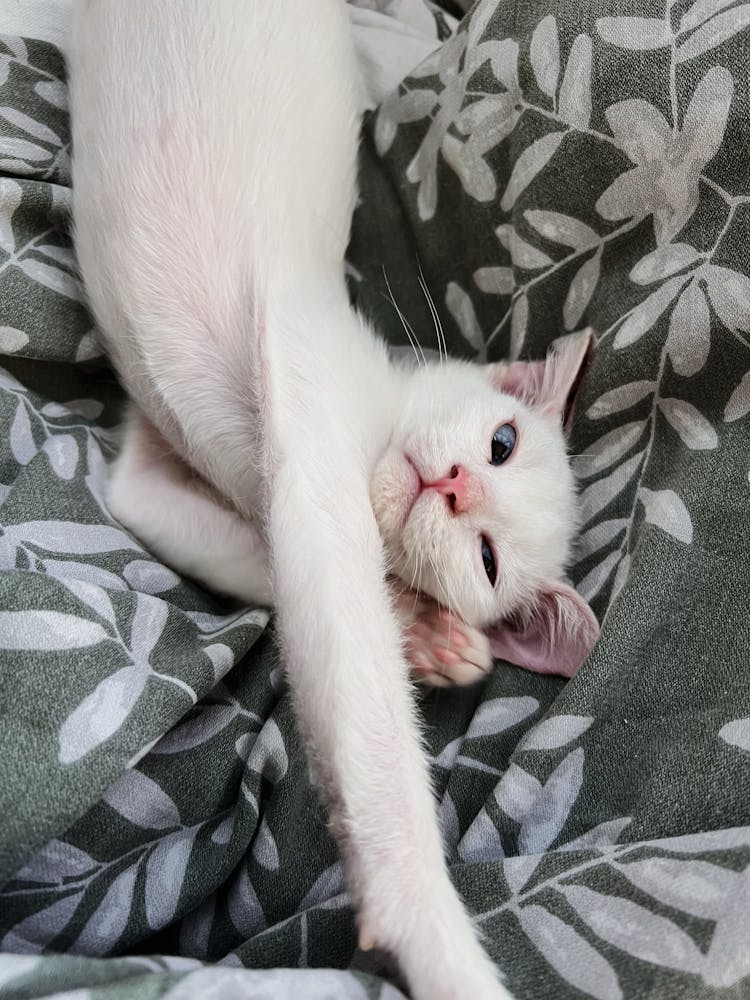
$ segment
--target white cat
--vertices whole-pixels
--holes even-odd
[[[298,720],[325,790],[358,912],[361,944],[386,947],[396,956],[416,1000],[476,1000],[507,997],[447,874],[389,573],[455,613],[401,597],[401,615],[414,620],[409,647],[415,673],[431,682],[474,680],[490,662],[483,629],[511,660],[541,670],[576,668],[596,637],[596,622],[586,604],[561,579],[575,524],[574,488],[561,429],[563,412],[589,346],[589,334],[560,341],[547,363],[480,366],[448,361],[412,372],[390,364],[384,347],[348,304],[342,261],[355,199],[357,132],[355,70],[344,4],[337,0],[219,0],[208,9],[202,0],[78,0],[70,58],[76,246],[88,296],[110,356],[134,401],[110,492],[111,511],[172,564],[246,600],[273,601]]]

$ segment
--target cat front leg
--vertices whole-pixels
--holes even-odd
[[[361,945],[381,947],[393,953],[406,977],[414,1000],[508,1000],[495,968],[480,945],[479,936],[449,878],[399,627],[385,578],[382,545],[371,508],[366,477],[354,468],[346,450],[329,446],[324,455],[312,439],[300,440],[300,420],[294,419],[287,440],[295,442],[288,449],[277,447],[270,515],[273,580],[280,634],[299,723],[320,778],[346,866],[348,883],[357,907]],[[336,467],[336,493],[330,491],[329,467]]]
[[[472,685],[485,679],[493,667],[493,657],[488,637],[485,633],[465,622],[430,598],[408,590],[398,589],[398,582],[393,582],[394,605],[403,630],[406,657],[410,665],[413,679],[421,685],[443,687]]]
[[[131,405],[126,419],[121,450],[113,468],[107,491],[107,503],[110,513],[170,566],[212,588],[251,604],[271,605],[271,595],[267,548],[256,528],[222,501],[217,493],[186,464],[163,436],[135,405]]]

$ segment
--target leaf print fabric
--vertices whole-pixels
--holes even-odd
[[[357,0],[361,21],[371,13],[434,39],[434,51],[364,120],[360,197],[347,268],[353,297],[397,348],[406,345],[399,309],[427,351],[437,338],[422,276],[454,354],[479,360],[542,356],[555,336],[591,324],[600,342],[577,407],[570,447],[580,487],[581,527],[571,578],[603,621],[601,641],[570,683],[500,664],[483,687],[421,696],[439,815],[452,875],[515,997],[740,997],[750,987],[750,652],[747,508],[750,491],[750,270],[746,249],[750,204],[745,148],[750,119],[749,5],[733,0],[642,1],[622,15],[603,2],[518,4],[481,0],[459,25],[436,5],[414,0]],[[390,968],[359,952],[343,871],[296,728],[268,613],[222,601],[160,563],[109,516],[104,496],[107,467],[117,449],[122,395],[101,353],[77,280],[69,236],[69,138],[63,60],[40,16],[39,38],[0,33],[0,703],[0,996],[153,997],[401,997]]]

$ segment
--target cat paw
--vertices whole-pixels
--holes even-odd
[[[457,685],[465,686],[477,683],[486,677],[492,668],[493,659],[488,638],[483,632],[466,624],[445,609],[433,604],[419,607],[414,619],[405,629],[405,643],[406,653],[414,680],[423,685],[447,687]]]

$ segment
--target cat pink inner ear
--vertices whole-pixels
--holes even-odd
[[[560,420],[565,427],[570,420],[576,395],[595,345],[595,336],[589,328],[578,333],[559,338],[553,342],[544,361],[500,363],[489,366],[490,377],[493,384],[497,389],[515,396],[532,405],[541,407],[543,411]]]
[[[588,605],[574,589],[561,582],[547,585],[541,590],[535,607],[529,615],[500,623],[487,631],[492,651],[495,656],[534,672],[572,677],[578,670],[597,640],[599,633],[598,621]]]

